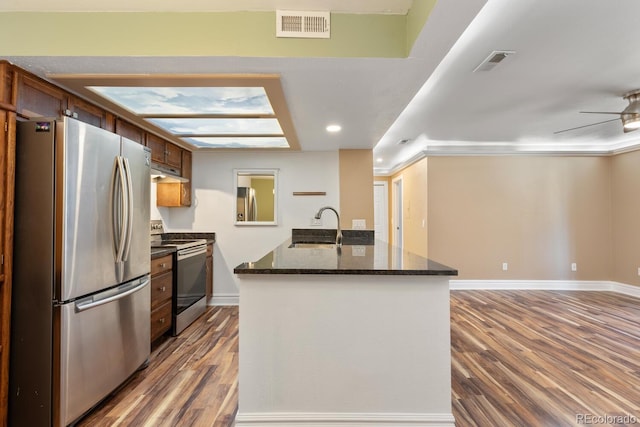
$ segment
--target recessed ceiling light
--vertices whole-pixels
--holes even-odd
[[[376,159],[377,163],[381,163],[383,160],[383,158],[378,158]]]
[[[341,131],[341,126],[336,124],[331,124],[326,127],[326,130],[331,133],[335,133]]]

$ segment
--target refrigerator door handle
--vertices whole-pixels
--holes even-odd
[[[127,190],[126,201],[127,208],[126,227],[127,231],[126,233],[125,242],[123,250],[122,261],[128,261],[133,231],[133,208],[134,204],[133,195],[133,189],[130,166],[128,158],[122,156],[126,180],[126,186]]]
[[[126,181],[123,163],[121,156],[116,156],[114,170],[114,180],[112,184],[112,213],[113,235],[115,251],[115,262],[119,263],[123,261],[124,245],[126,237],[127,229],[125,222],[128,216],[128,209],[125,199],[127,191],[126,185]],[[116,200],[119,192],[120,200]]]
[[[130,287],[119,293],[95,300],[93,299],[94,297],[88,299],[84,301],[80,301],[75,303],[76,312],[80,312],[88,310],[123,298],[136,292],[140,290],[150,283],[149,279],[142,280],[138,285],[133,284],[127,285]]]

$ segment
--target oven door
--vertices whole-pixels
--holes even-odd
[[[177,273],[175,286],[174,311],[174,315],[178,315],[200,300],[205,297],[206,289],[206,269],[205,265],[206,259],[206,246],[202,247],[185,249],[177,251]]]

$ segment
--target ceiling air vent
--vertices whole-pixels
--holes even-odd
[[[489,71],[500,63],[510,55],[514,54],[516,51],[493,51],[490,55],[475,68],[473,72],[484,71]]]
[[[289,11],[284,11],[278,10],[276,13],[276,37],[302,38],[330,38],[330,12]]]

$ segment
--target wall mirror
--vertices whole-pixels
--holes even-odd
[[[278,169],[234,169],[234,184],[233,193],[236,199],[235,208],[235,225],[277,225],[278,212],[277,207]]]

